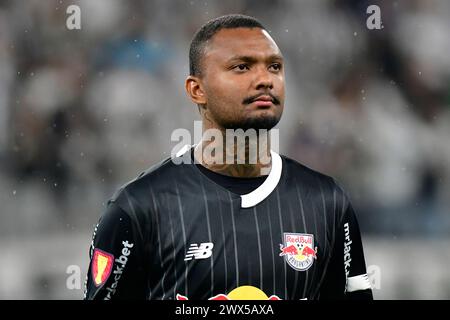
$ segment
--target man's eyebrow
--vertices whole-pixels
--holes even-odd
[[[241,61],[249,63],[254,63],[258,61],[258,58],[254,57],[255,56],[237,55],[239,56],[234,56],[228,60],[228,63],[237,62],[237,61]],[[267,61],[283,61],[283,56],[282,56],[278,54],[273,54],[264,59]]]

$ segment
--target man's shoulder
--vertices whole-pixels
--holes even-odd
[[[286,172],[289,176],[294,177],[296,182],[303,185],[309,189],[317,189],[320,193],[325,192],[329,194],[336,194],[344,199],[345,202],[349,201],[349,197],[345,189],[339,181],[335,178],[331,176],[311,168],[306,165],[301,163],[298,161],[283,155],[282,156],[283,160],[286,165]]]
[[[331,176],[320,172],[309,167],[293,159],[283,156],[282,157],[287,168],[286,167],[287,180],[291,179],[290,181],[305,192],[311,199],[316,200],[320,203],[330,203],[333,207],[344,208],[339,212],[343,213],[350,203],[350,197],[341,184],[341,183]]]
[[[163,189],[172,188],[175,181],[185,174],[187,168],[185,164],[176,164],[171,157],[168,157],[141,172],[138,176],[119,187],[109,201],[114,202],[121,201],[121,198],[125,197],[128,201],[131,199],[139,201],[151,198],[151,194],[157,194],[163,190]]]
[[[330,184],[339,188],[338,184],[334,178],[326,174],[311,168],[306,165],[284,155],[281,156],[286,166],[287,172],[291,175],[295,175],[300,177],[304,182],[305,178],[307,182],[317,181],[327,184]]]

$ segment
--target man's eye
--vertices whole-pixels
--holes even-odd
[[[237,65],[233,68],[239,71],[242,71],[250,69],[248,67],[248,65],[244,64],[240,64],[238,65]]]
[[[273,64],[269,67],[275,70],[276,71],[282,70],[280,69],[282,68],[281,64],[277,63]]]

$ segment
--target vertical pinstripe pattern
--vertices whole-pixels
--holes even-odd
[[[207,226],[208,234],[208,238],[209,242],[212,242],[212,238],[210,220],[209,213],[209,209],[206,192],[203,183],[203,181],[201,181],[201,186],[203,198],[204,199],[205,211]],[[214,292],[214,255],[212,255],[210,261],[211,269],[211,293]]]
[[[123,191],[125,195],[126,199],[131,210],[131,214],[133,215],[133,219],[136,224],[136,228],[139,234],[139,238],[143,243],[144,241],[144,236],[142,230],[138,221],[137,215],[133,204],[128,193],[126,189],[123,190]],[[152,294],[152,290],[151,286],[148,286],[149,290],[148,297],[148,299],[151,299]]]
[[[274,250],[275,249],[271,248],[272,260],[272,266],[273,276],[272,274],[273,282],[273,289],[272,294],[276,294],[276,285],[275,280],[276,282],[275,263]],[[269,204],[270,203],[266,202],[266,206],[269,224],[270,244],[272,245],[274,244],[273,239],[272,228],[272,224],[270,211]]]
[[[326,212],[325,197],[323,192],[322,185],[319,180],[320,195],[322,199],[322,203],[323,215],[324,219],[323,219],[325,227],[324,233],[323,248],[322,248],[317,249],[323,252],[327,252],[327,241],[328,243],[327,234],[327,217]],[[319,235],[317,228],[317,214],[316,207],[311,203],[313,208],[314,216],[314,225],[315,235]],[[316,272],[316,268],[314,268],[311,278],[315,279]],[[312,281],[310,286],[311,290],[313,286],[313,282]],[[317,238],[316,243],[317,245],[319,238],[318,240]]]
[[[252,273],[253,269],[251,265],[250,256],[251,255],[246,255],[247,269],[247,284],[252,284],[253,275]]]
[[[332,242],[331,246],[332,250],[329,251],[329,254],[326,260],[326,262],[324,266],[323,271],[321,278],[318,283],[316,287],[314,294],[315,297],[319,291],[320,288],[327,272],[331,257],[332,257],[335,245],[336,236],[335,235],[332,239]],[[344,210],[345,204],[344,198],[343,201],[342,214]],[[336,196],[335,189],[334,191],[334,205],[335,207],[335,202]],[[343,216],[343,214],[340,220],[340,222],[342,222]],[[340,226],[336,226],[335,230],[337,228]],[[336,213],[334,213],[334,216],[336,216]],[[316,297],[320,297],[320,293],[319,295]]]
[[[313,212],[314,230],[314,235],[315,241],[314,245],[316,245],[318,241],[318,236],[317,217],[318,212],[317,214],[316,206],[312,202],[311,200],[311,205]],[[314,278],[316,270],[316,268],[313,268],[313,270],[311,278],[312,280],[310,285],[310,289],[312,289],[314,284]],[[314,247],[313,248],[314,250]]]
[[[323,251],[325,252],[327,247],[327,237],[326,239],[327,231],[327,226],[328,224],[326,212],[326,207],[325,198],[323,190],[322,185],[319,180],[319,184],[322,201],[323,214],[324,222],[324,227],[325,241],[323,241],[324,245]]]
[[[283,232],[284,229],[283,224],[281,213],[280,201],[279,192],[279,188],[276,188],[276,194],[278,211],[280,227],[280,231],[281,237],[282,237],[281,242],[284,243],[284,239]],[[283,263],[284,269],[284,286],[285,290],[284,294],[286,300],[287,298],[287,277],[286,262]]]
[[[126,188],[111,200],[121,205],[132,220],[132,227],[125,227],[125,234],[132,229],[135,242],[143,245],[145,273],[136,273],[146,287],[145,298],[154,299],[172,299],[177,292],[191,299],[209,298],[218,293],[226,293],[242,285],[253,285],[267,294],[274,294],[283,299],[318,298],[322,287],[330,294],[338,291],[342,285],[343,265],[341,260],[343,225],[352,206],[346,193],[332,178],[317,174],[287,159],[283,177],[268,198],[255,197],[256,204],[248,208],[243,208],[243,198],[227,190],[227,182],[214,184],[191,166],[173,168],[169,161],[161,171],[140,177],[141,181]],[[287,260],[295,258],[295,247],[283,251],[284,255],[279,257],[279,244],[285,242],[284,234],[288,232],[314,234],[313,248],[317,246],[320,258],[307,270],[300,272],[290,266]],[[215,245],[214,254],[208,249],[194,257],[195,261],[189,262],[181,259],[191,242],[202,243],[209,241]],[[104,237],[106,242],[110,241],[110,231]],[[313,253],[304,254],[312,259]],[[329,275],[332,280],[326,284]],[[241,182],[235,179],[237,185]]]
[[[139,237],[140,239],[144,239],[142,231],[139,225],[138,220],[134,206],[130,199],[130,197],[127,191],[125,189],[124,192],[126,199],[131,209],[131,214],[133,215],[132,220],[134,220],[135,225],[136,223],[138,234],[139,232]]]
[[[153,190],[150,186],[150,194],[152,201],[154,212],[156,223],[156,228],[157,228],[156,232],[158,236],[158,240],[159,244],[158,249],[159,259],[161,266],[161,270],[163,273],[161,281],[161,287],[163,292],[162,299],[163,301],[164,299],[166,294],[164,284],[166,278],[166,274],[165,269],[163,263],[162,253],[161,249],[162,245],[160,228],[159,217],[156,204],[155,201],[155,197],[153,191]]]
[[[256,208],[254,206],[253,211],[255,219],[256,230],[258,243],[259,260],[260,280],[260,286],[259,288],[264,291],[263,282],[263,271],[262,256],[261,245],[259,225],[257,214],[256,212]]]
[[[291,232],[295,232],[298,231],[295,225],[295,221],[291,204],[291,202],[288,202],[288,206],[291,223]],[[291,299],[295,299],[295,294],[298,283],[298,280],[299,272],[295,272],[294,279],[293,291],[294,290],[292,297],[291,295]]]
[[[125,191],[123,191],[126,197],[126,199],[131,210],[131,212],[133,216],[133,218],[137,226],[137,230],[139,233],[139,237],[144,243],[144,236],[139,223],[138,224],[138,220],[134,206],[130,199],[130,197],[126,189],[123,190]],[[148,286],[149,290],[148,295],[148,299],[151,299],[152,295],[152,289],[150,285]]]
[[[232,194],[228,193],[229,201],[231,209],[231,217],[233,230],[234,246],[235,257],[236,271],[236,286],[240,286],[239,269],[238,257],[237,246],[236,231],[234,215],[234,206],[231,195]]]
[[[329,263],[334,251],[336,236],[336,227],[337,229],[336,220],[336,215],[337,217],[336,208],[336,190],[337,189],[333,188],[333,219],[332,236],[331,240],[329,253],[327,258],[325,264],[322,275],[320,279],[316,288],[316,292],[314,294],[315,296],[321,286],[327,271]],[[320,292],[317,297],[318,298],[320,298]]]
[[[307,228],[305,220],[304,210],[303,201],[299,191],[298,186],[299,184],[297,180],[295,179],[296,192],[298,201],[300,202],[300,206],[304,231],[308,233]],[[306,295],[306,291],[308,279],[308,272],[306,272],[305,278],[303,291],[302,293],[302,297],[303,299]]]
[[[324,246],[322,250],[323,253],[327,252],[327,242],[328,244],[327,233],[328,223],[327,219],[326,210],[325,198],[323,190],[322,185],[319,180],[319,185],[321,194],[323,210],[324,224],[324,241],[322,242]],[[334,246],[334,230],[332,240],[333,244],[329,244],[331,245],[330,250],[329,249],[330,253],[329,255],[331,259],[332,253],[332,249]],[[319,284],[321,284],[321,281],[319,281]],[[315,271],[314,269],[314,273],[315,275]],[[321,285],[317,286],[320,287],[320,286]],[[325,259],[325,254],[324,257]]]
[[[221,224],[222,233],[223,247],[224,266],[225,288],[225,292],[228,292],[228,267],[227,263],[226,244],[226,239],[223,218],[222,201],[219,201],[219,212]],[[218,199],[220,199],[219,196],[217,189],[216,190],[216,194]]]
[[[297,198],[300,203],[301,213],[303,225],[303,231],[304,229],[306,233],[307,232],[307,228],[306,225],[304,209],[302,197],[301,196],[298,187],[299,184],[297,180],[295,179],[296,190]]]
[[[174,210],[170,210],[170,203],[171,203],[168,199],[167,200],[168,196],[166,196],[166,203],[169,208],[168,209],[168,213],[167,215],[169,223],[172,242],[173,254],[173,261],[176,261],[176,251],[175,240],[171,215],[171,213]],[[178,264],[174,263],[173,268],[174,269],[175,285],[173,288],[173,297],[175,298],[177,292],[178,284],[177,265]]]
[[[178,185],[176,179],[174,179],[175,181],[175,188],[177,197],[178,205],[178,209],[181,221],[181,224],[183,239],[184,248],[186,248],[186,236],[184,218],[183,208],[182,208],[180,195],[179,192]],[[185,295],[188,296],[188,279],[187,281],[188,272],[187,261],[184,261],[185,265],[185,274],[184,279],[185,277]]]

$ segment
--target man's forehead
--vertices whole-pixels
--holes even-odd
[[[281,52],[275,42],[266,30],[259,28],[234,28],[232,29],[223,29],[217,32],[208,43],[205,49],[205,55],[224,59],[231,58],[234,56],[248,55],[269,56],[279,55],[282,58]]]

